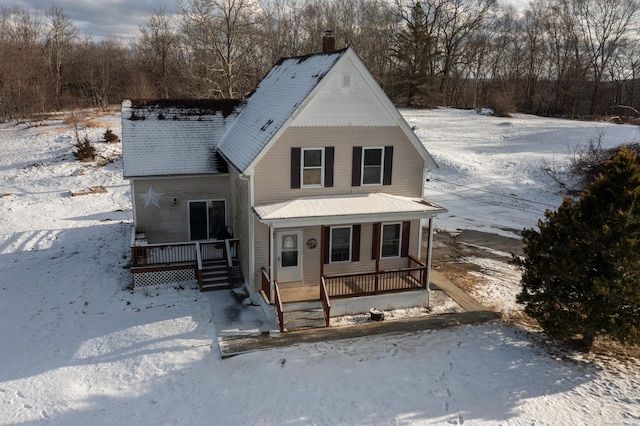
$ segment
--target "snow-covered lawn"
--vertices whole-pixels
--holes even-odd
[[[121,159],[100,167],[77,162],[71,155],[74,133],[59,120],[37,127],[0,124],[0,406],[0,424],[136,424],[296,424],[640,424],[640,370],[637,362],[599,358],[588,364],[575,355],[570,361],[557,351],[548,349],[540,337],[512,326],[498,324],[312,344],[258,352],[220,360],[207,296],[187,286],[133,291],[122,290],[130,281],[127,262],[131,215],[128,184],[121,178]],[[470,229],[506,233],[534,224],[545,209],[556,207],[561,200],[553,181],[541,170],[544,163],[561,165],[574,147],[606,128],[606,140],[623,142],[636,139],[637,128],[516,116],[513,120],[479,116],[467,110],[403,111],[442,168],[430,174],[426,196],[450,209],[436,224],[444,230]],[[492,273],[485,293],[504,309],[513,297],[514,275],[486,259],[469,259]],[[108,126],[120,135],[119,115],[101,117],[104,127],[89,129],[89,136],[98,141]],[[71,191],[102,185],[108,193],[70,197]],[[116,155],[119,146],[95,143],[105,156]]]

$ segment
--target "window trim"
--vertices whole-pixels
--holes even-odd
[[[384,145],[383,147],[362,147],[361,162],[361,171],[360,173],[361,177],[360,182],[361,186],[379,186],[383,185],[384,181],[385,157],[385,149]],[[365,183],[365,159],[367,150],[379,150],[381,153],[380,160],[380,164],[379,183]]]
[[[387,223],[382,223],[380,230],[380,259],[389,259],[400,258],[402,257],[403,239],[403,230],[404,222],[391,222]],[[399,231],[397,249],[397,254],[393,255],[389,255],[385,256],[383,253],[384,243],[384,230],[385,226],[396,226],[399,225]]]
[[[320,188],[325,186],[325,170],[326,166],[325,151],[325,147],[320,148],[300,148],[300,188]],[[321,151],[321,166],[305,167],[304,160],[306,151]],[[317,170],[320,169],[320,184],[304,184],[304,174],[305,170]]]
[[[345,226],[333,226],[329,227],[330,231],[329,232],[329,263],[344,263],[351,262],[352,257],[353,243],[353,225],[347,225]],[[333,260],[333,229],[344,229],[349,228],[349,237],[348,242],[349,246],[348,251],[348,259],[344,260]]]

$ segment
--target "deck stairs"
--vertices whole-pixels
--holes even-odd
[[[208,291],[222,289],[228,289],[232,287],[232,284],[229,279],[227,261],[223,259],[224,260],[207,260],[202,262],[202,279],[200,283],[200,291]]]
[[[290,331],[313,328],[321,328],[326,327],[326,320],[324,311],[320,300],[312,300],[308,301],[300,301],[283,303],[284,330]]]

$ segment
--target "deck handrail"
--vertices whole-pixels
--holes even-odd
[[[277,311],[278,318],[280,331],[284,333],[284,310],[278,284],[275,279],[273,283],[274,287],[275,303]]]
[[[320,297],[325,315],[326,328],[330,326],[330,310],[331,306],[325,282],[324,277],[321,277],[320,288]]]
[[[197,278],[199,285],[203,285],[203,264],[202,259],[201,250],[199,242],[195,243],[196,248],[197,270]]]

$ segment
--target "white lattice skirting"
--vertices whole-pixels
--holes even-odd
[[[196,280],[195,269],[178,269],[176,270],[148,272],[139,272],[133,273],[133,283],[134,287],[142,287],[147,286],[183,282]]]

